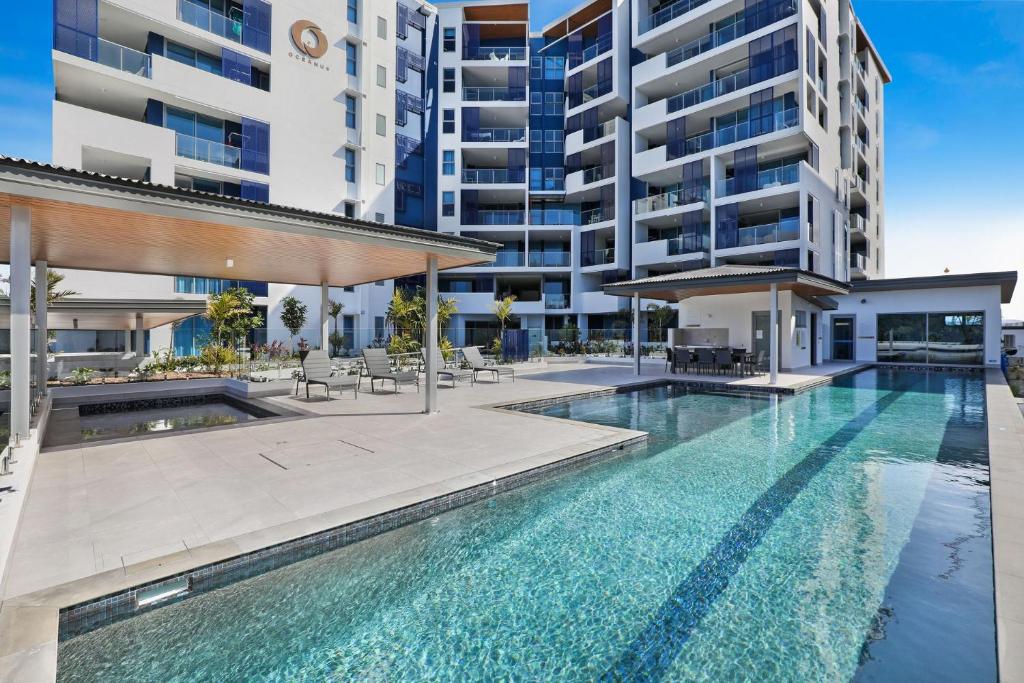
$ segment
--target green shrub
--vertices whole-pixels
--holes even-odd
[[[90,368],[81,367],[74,369],[70,374],[70,378],[73,385],[83,385],[87,384],[94,373],[94,370]]]

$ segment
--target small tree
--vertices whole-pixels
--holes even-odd
[[[294,337],[297,336],[305,325],[307,319],[308,307],[296,298],[290,296],[282,298],[281,302],[282,310],[280,315],[281,321],[290,334],[290,349],[294,352]]]
[[[649,322],[658,332],[658,339],[655,341],[665,341],[664,333],[675,312],[669,305],[658,305],[650,302],[647,307],[648,318]]]
[[[516,300],[515,295],[507,295],[503,299],[494,302],[491,309],[498,320],[500,328],[500,333],[494,346],[497,356],[501,351],[504,336],[504,332],[509,322],[513,320],[514,316],[512,307]]]
[[[334,320],[334,330],[328,340],[331,347],[331,355],[334,356],[338,355],[343,342],[343,336],[339,334],[339,317],[342,313],[345,305],[330,298],[328,304],[328,315]]]

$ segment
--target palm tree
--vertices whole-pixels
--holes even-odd
[[[509,295],[498,301],[495,301],[492,307],[492,311],[499,321],[502,338],[507,325],[513,319],[513,305],[517,299],[515,295]]]
[[[338,331],[338,319],[344,310],[344,306],[343,304],[332,299],[330,299],[328,303],[328,314],[334,321],[334,330],[336,334]]]
[[[49,305],[80,293],[71,289],[61,290],[56,289],[65,278],[65,275],[53,270],[47,270],[47,289],[46,300]],[[31,311],[34,318],[36,303],[36,286],[34,280],[31,285],[30,294],[30,303]]]

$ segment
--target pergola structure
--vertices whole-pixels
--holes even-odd
[[[186,274],[211,278],[264,281],[321,287],[321,324],[327,339],[329,289],[426,273],[426,300],[428,304],[425,411],[436,412],[437,271],[493,261],[498,245],[474,239],[378,223],[102,175],[0,156],[0,262],[10,262],[11,390],[11,434],[28,435],[30,419],[30,289],[32,264],[41,283],[48,267],[163,275]],[[36,326],[45,341],[47,319],[44,287],[37,292]]]
[[[604,285],[605,294],[633,297],[633,310],[634,364],[636,374],[640,374],[640,299],[644,298],[676,303],[692,297],[727,294],[767,293],[769,301],[770,338],[769,360],[770,384],[776,385],[779,365],[778,350],[779,329],[778,322],[779,290],[789,290],[808,302],[828,305],[827,297],[850,293],[849,285],[819,274],[794,268],[750,265],[722,265],[713,267],[661,275]]]

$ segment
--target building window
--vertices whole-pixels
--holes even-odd
[[[564,134],[562,130],[546,130],[544,133],[544,153],[556,153],[560,154],[563,152]]]
[[[453,27],[445,27],[443,30],[443,51],[447,53],[455,52],[456,48],[456,29]]]
[[[376,133],[380,136],[386,136],[386,117],[381,114],[376,114]]]
[[[345,180],[348,182],[356,182],[356,158],[355,151],[350,149],[345,149]]]
[[[454,68],[443,68],[443,92],[448,93],[454,93],[455,89],[456,77]]]
[[[376,183],[377,184],[382,186],[386,184],[386,170],[384,164],[376,163],[375,177]]]
[[[377,75],[377,85],[381,87],[387,87],[387,76],[386,67],[382,65],[378,65],[376,73]]]
[[[455,109],[443,109],[443,134],[455,134]]]
[[[345,122],[347,128],[354,129],[357,127],[357,122],[356,109],[357,105],[356,98],[350,95],[345,95]]]
[[[356,45],[346,41],[346,72],[350,75],[358,75],[358,49]]]
[[[376,339],[382,339],[385,335],[385,316],[375,316],[374,321],[374,334]]]
[[[564,115],[564,95],[560,92],[549,92],[544,94],[545,98],[545,109],[544,114],[550,116],[560,116]]]
[[[344,202],[344,213],[345,217],[350,218],[355,218],[355,205],[350,202]]]
[[[358,23],[358,0],[347,0],[347,18],[349,22],[354,23]]]
[[[443,150],[443,157],[442,174],[446,176],[451,176],[455,175],[455,154],[453,150]]]
[[[382,17],[377,17],[377,32],[378,38],[383,39],[387,39],[387,22],[386,18]]]
[[[455,206],[454,191],[442,191],[442,216],[455,216]]]
[[[530,95],[529,116],[542,116],[544,111],[543,99],[545,93],[537,91],[531,91]]]
[[[375,221],[379,223],[384,223],[385,221],[385,214],[380,212],[375,212]]]
[[[166,42],[165,55],[168,59],[217,75],[223,75],[221,58],[169,41]]]
[[[796,329],[806,329],[807,325],[807,317],[806,311],[800,310],[794,311],[795,322],[794,324]]]

